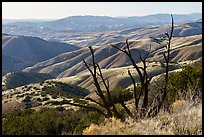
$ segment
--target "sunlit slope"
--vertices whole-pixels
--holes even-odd
[[[84,48],[79,50],[62,54],[48,60],[38,63],[31,67],[26,68],[24,71],[32,71],[44,73],[48,73],[59,78],[64,77],[73,76],[83,71],[87,71],[87,70],[82,60],[84,59],[91,64],[92,58],[89,48]],[[171,53],[172,61],[177,62],[197,59],[202,56],[202,35],[193,35],[195,36],[181,37],[173,37],[171,47]],[[166,50],[165,46],[167,45],[167,40],[160,38],[161,39],[147,38],[145,39],[141,39],[133,41],[129,41],[131,51],[136,62],[136,63],[140,63],[139,55],[139,51],[143,57],[145,56],[149,50],[149,46],[151,45],[151,53],[149,56],[148,61],[152,62],[157,61],[164,61],[162,53]],[[96,62],[100,65],[102,69],[105,69],[121,67],[132,65],[130,61],[125,54],[119,51],[108,44],[100,47],[93,47],[94,49],[95,58]],[[125,47],[125,42],[119,42],[117,43],[113,43],[113,45],[123,48]]]

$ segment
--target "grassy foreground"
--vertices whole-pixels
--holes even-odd
[[[106,119],[105,122],[102,123],[98,125],[94,124],[84,130],[83,133],[85,135],[139,135],[202,135],[202,103],[189,102],[182,100],[184,101],[176,101],[172,106],[172,111],[170,112],[160,112],[156,117],[143,119],[136,121],[130,118],[125,118],[127,119],[123,122],[113,117],[113,118]]]

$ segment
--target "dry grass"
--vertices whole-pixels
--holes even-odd
[[[127,119],[123,122],[119,120],[114,118],[106,119],[107,120],[99,125],[97,125],[93,124],[82,132],[85,135],[89,134],[94,135],[201,135],[202,133],[202,105],[201,103],[196,105],[197,106],[192,106],[192,103],[185,101],[185,105],[178,105],[179,104],[184,104],[183,101],[179,101],[179,103],[177,102],[177,106],[182,107],[179,112],[174,112],[170,113],[164,112],[160,112],[156,117],[143,119],[137,122],[130,118],[125,118]]]

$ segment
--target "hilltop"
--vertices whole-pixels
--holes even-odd
[[[46,60],[62,53],[73,51],[79,49],[79,47],[74,45],[57,42],[46,41],[42,39],[35,37],[20,36],[12,35],[8,35],[2,34],[2,55],[3,53],[2,62],[3,68],[6,73],[14,71],[18,71],[25,67],[26,66],[32,65],[38,62]]]

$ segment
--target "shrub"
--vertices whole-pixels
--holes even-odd
[[[24,102],[30,102],[31,100],[31,96],[27,96],[29,95],[25,96],[25,98],[21,101]]]
[[[62,111],[66,109],[63,107],[56,107],[55,109],[58,111]]]
[[[71,101],[69,100],[62,100],[60,103],[62,106],[63,104],[67,104]]]
[[[15,96],[17,97],[21,97],[19,98],[26,96],[23,94]]]
[[[104,121],[104,117],[99,114],[96,112],[89,112],[88,114],[84,116],[76,127],[75,130],[76,133],[81,134],[85,128],[89,126],[94,123],[94,124],[98,124]]]
[[[47,93],[44,91],[41,92],[41,97],[43,97],[47,96]]]
[[[186,105],[180,112],[176,113],[160,112],[156,117],[152,118],[141,119],[138,121],[133,120],[135,119],[130,118],[126,118],[125,121],[122,121],[113,117],[105,120],[103,123],[99,124],[92,124],[82,132],[85,135],[202,135],[202,104],[197,105],[192,107],[192,102]]]
[[[46,101],[50,99],[46,97],[41,99],[43,100],[41,101]]]
[[[69,123],[65,123],[68,118],[68,117],[64,115],[60,116],[61,115],[58,110],[54,109],[45,109],[38,111],[33,110],[29,109],[25,109],[27,110],[15,110],[15,111],[3,116],[2,127],[2,134],[5,135],[59,135],[63,132],[62,131],[66,124],[70,124]]]
[[[55,99],[59,97],[56,95],[51,95],[53,99]]]
[[[42,99],[40,98],[35,99],[39,102],[42,102]]]
[[[202,96],[202,63],[198,61],[198,62],[184,66],[181,71],[169,73],[169,78],[167,88],[167,97],[169,102],[172,103],[176,101],[177,100],[193,100],[198,97],[199,98],[203,97]],[[162,75],[159,77],[151,83],[150,88],[152,96],[161,92],[164,88],[165,79],[164,75]]]
[[[173,102],[177,99],[189,99],[192,97],[201,97],[202,93],[202,66],[201,62],[196,62],[196,63],[189,65],[184,66],[181,72],[174,72],[169,75],[168,92],[168,99]]]

